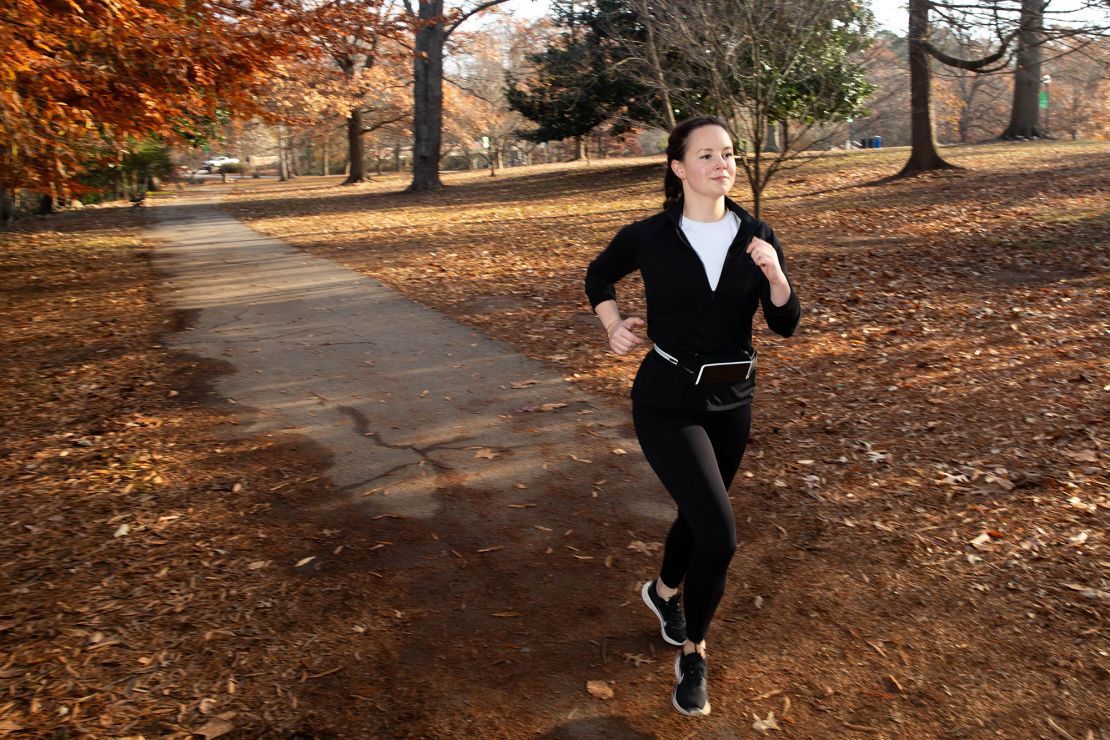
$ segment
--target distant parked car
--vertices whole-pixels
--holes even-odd
[[[221,166],[227,164],[238,164],[240,159],[224,156],[218,156],[207,160],[202,165],[202,169],[210,173],[214,171],[218,171]]]

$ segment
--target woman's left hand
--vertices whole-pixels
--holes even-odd
[[[757,237],[753,237],[746,250],[754,262],[761,269],[768,280],[771,284],[786,282],[785,276],[781,268],[776,251],[770,243]]]

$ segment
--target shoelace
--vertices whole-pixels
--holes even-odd
[[[681,629],[685,628],[684,614],[680,602],[680,594],[675,594],[671,599],[664,601],[664,605],[663,609],[666,622],[676,628]]]
[[[681,662],[681,668],[684,680],[691,679],[698,680],[706,675],[707,669],[707,661],[696,652],[687,655],[683,655]]]

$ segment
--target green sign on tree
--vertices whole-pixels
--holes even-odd
[[[1040,110],[1044,110],[1048,109],[1049,103],[1048,92],[1045,90],[1040,90],[1039,105]]]

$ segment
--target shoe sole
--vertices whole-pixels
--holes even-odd
[[[703,707],[688,710],[680,706],[677,701],[677,690],[678,686],[677,682],[681,681],[680,661],[682,656],[681,651],[675,662],[675,668],[676,686],[672,693],[672,703],[676,710],[682,714],[688,716],[705,716],[710,714],[711,710],[711,706],[708,699]]]
[[[642,599],[651,611],[656,615],[660,622],[661,634],[665,642],[673,646],[680,647],[685,644],[683,642],[675,641],[666,634],[665,629],[665,619],[661,613],[652,602],[648,592],[652,581],[648,580],[644,585],[641,590]]]

